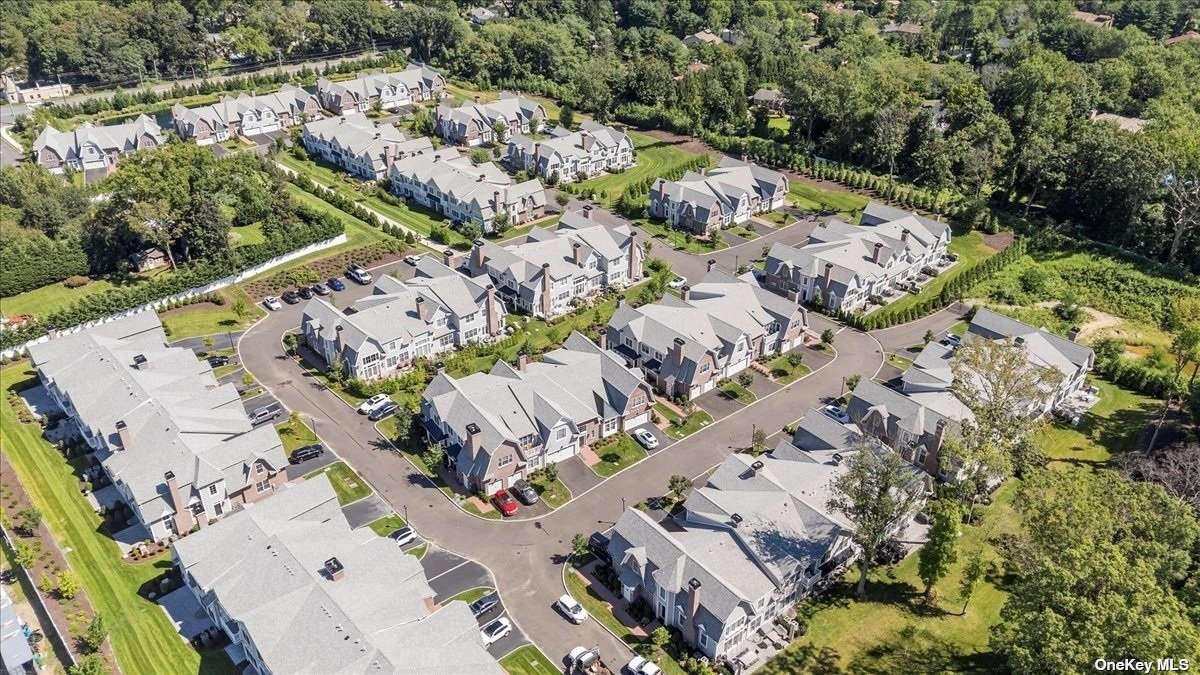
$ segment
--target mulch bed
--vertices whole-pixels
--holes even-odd
[[[322,282],[329,278],[342,276],[351,262],[370,267],[397,261],[409,253],[409,251],[391,252],[385,243],[375,243],[366,246],[308,262],[301,266],[244,284],[243,289],[257,301],[268,295],[277,295],[290,288]]]
[[[1005,231],[994,234],[986,234],[981,232],[981,236],[986,244],[997,251],[1002,251],[1012,244],[1015,238],[1015,234],[1009,231]]]

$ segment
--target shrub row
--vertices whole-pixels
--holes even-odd
[[[86,275],[89,270],[89,261],[79,242],[71,239],[55,240],[43,236],[20,241],[0,250],[0,269],[5,270],[0,276],[0,296],[7,297],[62,281],[75,275]]]

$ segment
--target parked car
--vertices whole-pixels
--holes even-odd
[[[479,617],[491,611],[499,606],[499,597],[497,593],[492,592],[471,603],[470,608],[475,617]]]
[[[650,432],[646,429],[640,428],[633,431],[632,435],[635,440],[648,450],[653,450],[657,448],[659,444],[658,439]]]
[[[586,672],[591,668],[599,661],[599,657],[594,651],[582,646],[577,646],[570,650],[568,657],[568,662],[573,671]]]
[[[497,509],[501,512],[504,517],[510,517],[515,515],[518,511],[518,506],[516,500],[506,491],[501,489],[494,494],[492,500]]]
[[[320,444],[313,444],[296,449],[289,458],[290,464],[299,464],[309,460],[314,459],[320,456],[324,453],[324,447]]]
[[[830,404],[823,407],[822,410],[825,414],[842,424],[847,424],[850,422],[850,418],[847,412],[839,405]]]
[[[208,364],[213,368],[216,368],[230,364],[230,358],[226,356],[214,356],[207,359]]]
[[[686,279],[682,277],[677,277],[667,284],[671,288],[677,290],[681,289],[688,284]]]
[[[312,290],[309,287],[303,286],[296,290],[299,297],[305,300],[311,299],[314,295]]]
[[[247,416],[252,426],[258,426],[262,424],[279,418],[283,412],[282,407],[275,405],[257,408]]]
[[[389,401],[369,412],[368,418],[370,421],[375,422],[379,421],[395,413],[399,407],[395,402]]]
[[[395,541],[398,546],[403,546],[414,541],[416,538],[416,533],[410,526],[406,526],[393,531],[389,536],[389,538]]]
[[[321,296],[325,296],[330,294],[330,289],[322,283],[317,283],[312,286],[310,290],[317,295]]]
[[[519,479],[513,483],[511,489],[512,493],[524,504],[528,506],[535,504],[539,501],[539,496],[536,490],[528,482],[523,479]]]
[[[361,266],[355,263],[351,263],[348,267],[346,273],[347,277],[361,285],[366,285],[372,282],[372,278],[371,273]]]
[[[423,256],[420,254],[414,254],[405,256],[404,261],[409,264],[415,266],[419,264]]]
[[[294,290],[288,290],[282,293],[281,297],[284,302],[290,305],[297,304],[300,300],[300,298]]]
[[[279,299],[274,296],[268,296],[263,299],[263,305],[269,310],[274,311],[282,309],[282,305],[279,300]]]
[[[662,671],[657,665],[641,656],[636,656],[626,665],[625,670],[631,675],[659,675]]]
[[[582,605],[569,594],[564,594],[557,599],[556,605],[572,623],[581,624],[586,621],[589,615]]]
[[[590,537],[588,541],[588,550],[599,559],[605,563],[611,565],[612,558],[608,551],[608,546],[610,542],[609,538],[600,532],[594,532]]]
[[[946,335],[942,342],[944,344],[953,347],[958,347],[961,343],[961,336],[952,333]]]
[[[368,414],[389,400],[389,395],[381,393],[382,394],[377,394],[364,401],[357,409],[358,414]]]
[[[346,286],[340,279],[334,278],[329,278],[326,283],[329,288],[333,291],[341,291],[345,290]]]
[[[485,647],[489,646],[493,644],[511,633],[512,629],[511,623],[504,617],[500,617],[483,627],[481,631],[481,636]]]

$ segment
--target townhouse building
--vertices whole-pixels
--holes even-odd
[[[719,228],[744,223],[755,214],[772,211],[784,206],[788,190],[788,180],[785,174],[725,156],[717,166],[703,173],[689,172],[676,182],[661,177],[651,185],[649,213],[651,217],[665,219],[673,227],[704,236]]]
[[[328,477],[321,475],[283,488],[275,499],[231,516],[220,525],[174,543],[171,558],[208,618],[228,636],[238,671],[255,675],[281,675],[293,673],[472,673],[500,675],[504,672],[483,646],[479,626],[465,602],[438,605],[419,560],[368,528],[352,529],[341,510]]]
[[[191,108],[176,104],[171,108],[174,128],[182,139],[193,139],[199,146],[223,142],[239,135],[252,136],[284,130],[321,116],[321,107],[317,96],[300,87],[284,83],[278,92],[267,94],[242,93],[235,97],[222,96],[216,104]]]
[[[31,346],[29,352],[43,387],[75,425],[119,493],[153,540],[160,541],[206,526],[243,507],[272,495],[286,480],[286,459],[282,443],[271,424],[252,428],[234,384],[219,384],[207,362],[198,360],[191,350],[168,346],[162,326],[154,312],[142,312]]]
[[[370,110],[377,102],[382,110],[393,111],[419,102],[440,100],[446,91],[446,83],[444,76],[436,70],[420,64],[409,64],[404,70],[392,72],[377,72],[359,73],[354,80],[336,82],[323,77],[317,80],[317,96],[324,109],[344,115],[352,115]]]
[[[606,328],[608,345],[631,367],[639,368],[650,382],[669,396],[694,398],[713,389],[718,381],[746,369],[753,359],[788,351],[802,344],[808,327],[807,310],[765,290],[749,279],[736,277],[717,270],[711,270],[700,284],[684,287],[679,298],[668,295],[658,302],[633,308],[622,300]]]
[[[474,146],[486,143],[501,142],[516,135],[541,133],[546,123],[547,117],[544,106],[530,99],[503,91],[496,100],[482,104],[478,96],[473,103],[466,103],[456,108],[448,105],[439,105],[436,110],[436,126],[439,134],[448,144]],[[496,138],[494,130],[498,122],[505,129],[504,138]]]
[[[559,182],[571,182],[592,177],[605,172],[621,171],[635,165],[634,146],[628,135],[614,128],[589,121],[582,123],[579,131],[571,132],[559,126],[550,132],[550,139],[538,140],[522,134],[511,137],[508,142],[506,160],[509,165],[518,170],[530,171],[546,177],[557,176]]]
[[[477,165],[455,148],[443,148],[431,153],[424,153],[394,161],[388,173],[392,193],[441,214],[455,223],[474,223],[485,233],[494,232],[497,217],[514,226],[540,219],[545,215],[546,195],[542,184],[535,179],[517,183],[505,172],[491,162]]]
[[[777,243],[768,250],[763,272],[763,286],[797,302],[818,302],[829,308],[852,312],[863,309],[872,298],[882,301],[883,296],[901,292],[900,286],[915,279],[924,269],[938,265],[947,254],[951,234],[950,225],[871,201],[865,210],[859,227],[834,218],[813,231],[808,244],[799,248]]]
[[[467,490],[490,492],[512,486],[513,482],[542,467],[574,457],[582,447],[647,422],[655,399],[649,386],[610,352],[576,332],[569,336],[562,347],[545,354],[541,362],[531,362],[522,352],[516,367],[499,360],[489,373],[475,373],[459,380],[443,372],[438,374],[423,393],[420,416],[428,440],[446,447],[448,467]]]
[[[643,277],[644,248],[636,241],[636,231],[626,226],[610,228],[591,219],[591,210],[588,206],[582,213],[565,213],[554,231],[533,227],[525,243],[503,246],[479,239],[464,264],[467,272],[473,276],[490,278],[505,302],[516,311],[548,319],[570,312],[579,300],[611,288],[620,288],[637,282]]]
[[[411,139],[391,125],[376,125],[363,116],[354,115],[347,117],[335,117],[307,123],[303,128],[303,142],[309,154],[336,165],[358,178],[365,180],[378,180],[386,178],[393,162],[433,151],[433,147],[429,138],[423,136]]]
[[[138,150],[155,148],[163,144],[165,139],[161,129],[154,120],[144,115],[140,115],[130,123],[105,126],[95,126],[88,123],[70,132],[61,132],[50,126],[44,127],[33,144],[33,153],[35,162],[54,174],[61,174],[68,169],[84,172],[86,180],[90,183],[99,180],[115,171],[120,158]]]
[[[405,283],[386,275],[377,281],[370,296],[356,302],[344,313],[323,298],[315,297],[304,306],[300,327],[305,344],[328,364],[340,361],[343,365],[347,376],[368,380],[384,377],[410,367],[416,359],[433,356],[472,343],[492,340],[503,334],[505,310],[494,287],[463,276],[440,262],[424,256],[417,266],[416,276]]]

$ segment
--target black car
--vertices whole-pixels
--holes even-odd
[[[612,558],[608,551],[608,546],[610,542],[609,538],[599,532],[594,532],[590,537],[588,543],[588,550],[599,559],[607,564],[612,564]]]
[[[399,406],[394,402],[388,402],[372,411],[368,416],[369,420],[374,422],[382,419],[395,413]]]
[[[207,359],[208,364],[213,368],[216,368],[230,364],[230,358],[225,356],[215,356]]]
[[[528,482],[523,479],[518,479],[512,485],[510,489],[513,494],[524,504],[528,506],[535,504],[539,501],[539,496],[537,492]]]
[[[345,290],[346,286],[340,279],[335,278],[331,278],[327,280],[326,285],[333,291],[341,291]]]
[[[302,299],[307,300],[311,299],[314,295],[312,290],[307,287],[300,287],[297,291],[297,293]]]
[[[479,617],[491,611],[499,606],[499,598],[497,593],[493,592],[480,598],[471,604],[470,608],[474,616]]]
[[[301,447],[295,450],[289,458],[290,464],[299,464],[305,461],[319,457],[324,453],[324,447],[320,444],[316,444]]]
[[[298,303],[300,300],[300,298],[294,290],[288,290],[282,293],[281,298],[285,303],[293,305]]]

